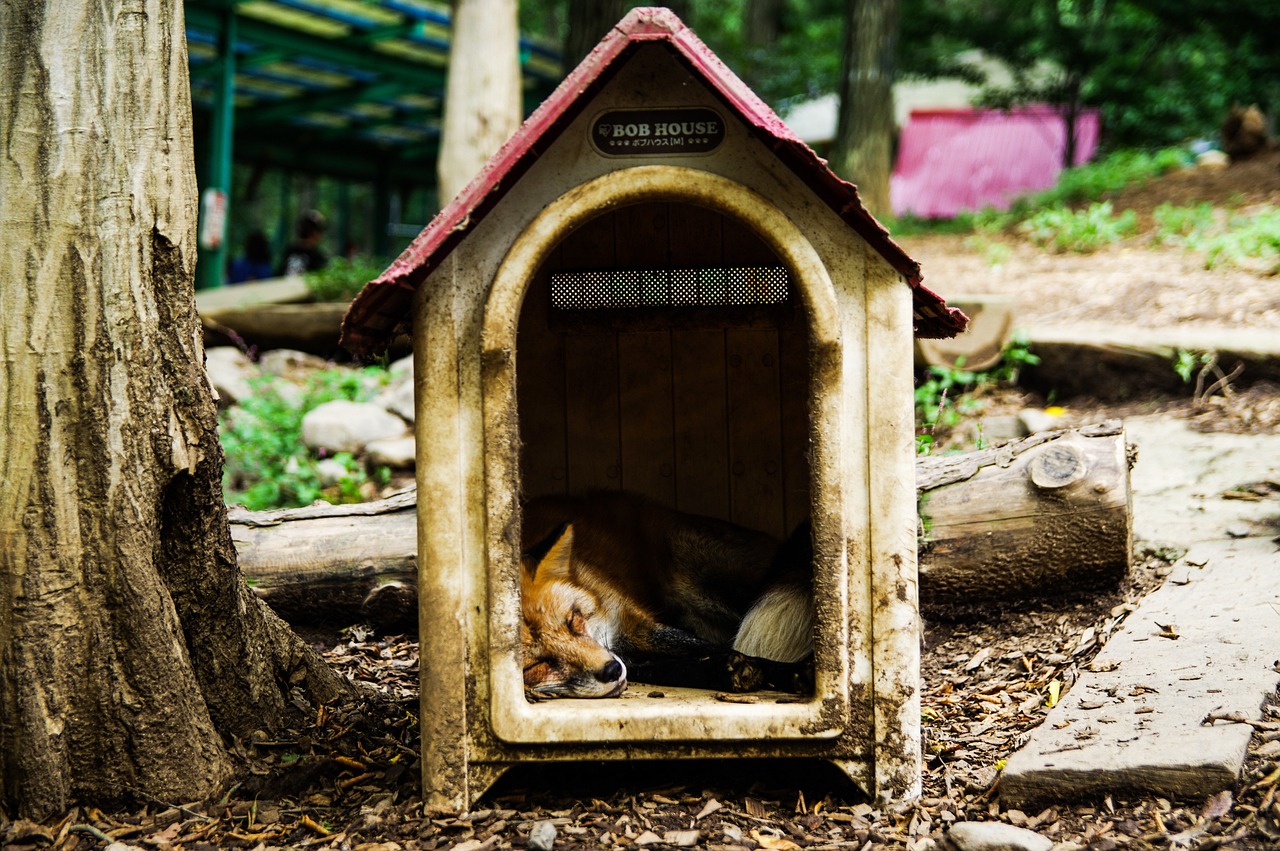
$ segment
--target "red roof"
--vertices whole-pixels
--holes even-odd
[[[743,123],[904,277],[914,290],[915,335],[928,338],[950,337],[965,329],[968,319],[922,285],[920,266],[889,238],[887,231],[863,208],[854,185],[836,176],[823,160],[806,145],[669,10],[662,8],[637,8],[630,11],[526,121],[463,191],[457,195],[379,277],[367,285],[353,301],[343,322],[342,344],[356,355],[384,351],[395,334],[407,324],[412,293],[505,194],[623,64],[626,57],[642,44],[663,43],[731,109]]]

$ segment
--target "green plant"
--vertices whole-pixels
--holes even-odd
[[[1115,151],[1092,162],[1064,170],[1052,188],[1025,198],[1025,212],[1039,209],[1097,202],[1128,187],[1139,186],[1151,179],[1186,165],[1186,154],[1181,148],[1165,148],[1153,152],[1128,149]]]
[[[1250,260],[1262,261],[1266,267],[1264,271],[1273,272],[1280,261],[1280,208],[1267,206],[1248,213],[1238,213],[1230,218],[1224,230],[1215,234],[1207,235],[1192,246],[1205,251],[1207,268],[1214,268],[1222,264],[1240,266],[1247,265]]]
[[[1129,209],[1117,215],[1113,214],[1111,202],[1094,203],[1082,210],[1073,210],[1063,207],[1051,208],[1035,213],[1020,224],[1019,228],[1032,242],[1059,252],[1067,251],[1089,253],[1119,241],[1136,230],[1137,222],[1136,213]]]
[[[1190,383],[1193,374],[1208,362],[1210,355],[1205,353],[1196,353],[1183,349],[1177,348],[1172,365],[1174,371],[1184,383]]]
[[[936,433],[953,429],[962,417],[977,410],[981,404],[974,394],[978,388],[998,384],[1015,384],[1022,368],[1039,363],[1040,358],[1031,352],[1026,337],[1018,333],[1006,347],[999,362],[987,371],[971,371],[963,369],[962,358],[955,367],[930,366],[915,390],[914,398],[917,430],[916,442],[917,454],[928,455],[936,449]],[[979,429],[978,448],[985,448],[986,438]]]
[[[1249,266],[1260,260],[1263,272],[1273,272],[1280,257],[1280,208],[1268,205],[1246,211],[1237,211],[1228,215],[1218,215],[1210,205],[1204,203],[1194,207],[1177,207],[1166,204],[1156,208],[1154,215],[1156,226],[1155,242],[1177,244],[1204,253],[1206,267],[1212,269],[1220,265]]]
[[[306,273],[303,281],[315,301],[349,301],[370,281],[378,277],[387,265],[371,258],[359,257],[349,259],[340,257],[334,258],[321,269]]]
[[[302,417],[315,406],[337,399],[364,401],[387,382],[387,370],[376,366],[360,370],[341,369],[321,370],[310,377],[299,394],[290,391],[279,379],[264,377],[251,381],[252,394],[220,416],[220,433],[225,455],[224,490],[227,503],[240,503],[253,510],[305,506],[323,497],[335,502],[361,502],[360,487],[368,477],[359,461],[347,452],[332,457],[348,471],[332,488],[326,489],[322,483],[318,461],[301,441]],[[375,475],[386,476],[380,469]]]
[[[1153,215],[1155,226],[1154,241],[1158,244],[1175,244],[1188,245],[1198,241],[1214,226],[1214,211],[1210,204],[1204,203],[1193,207],[1179,206],[1163,203],[1155,208]]]

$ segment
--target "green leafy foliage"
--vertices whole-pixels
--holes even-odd
[[[1261,261],[1267,271],[1274,274],[1280,266],[1280,208],[1268,206],[1249,213],[1237,213],[1230,218],[1225,229],[1219,233],[1208,234],[1202,239],[1194,242],[1193,246],[1205,251],[1207,268],[1213,268],[1222,264],[1248,266],[1250,260]]]
[[[1153,151],[1128,149],[1114,151],[1095,161],[1063,170],[1053,188],[1032,195],[1015,205],[1013,212],[1064,205],[1078,205],[1100,201],[1126,188],[1142,185],[1150,180],[1182,167],[1188,163],[1188,155],[1182,148],[1172,147]]]
[[[331,488],[322,486],[317,459],[301,441],[302,419],[307,412],[321,404],[337,399],[365,401],[387,382],[388,371],[378,366],[361,370],[339,369],[319,371],[311,376],[299,394],[275,377],[262,377],[251,382],[253,394],[220,415],[220,435],[225,454],[224,491],[228,504],[240,503],[253,510],[306,506],[321,498],[336,503],[364,501],[360,489],[368,477],[361,463],[349,453],[339,453],[333,456],[348,472]],[[378,470],[374,475],[386,478],[387,470]]]
[[[328,301],[335,302],[351,300],[367,283],[380,275],[388,264],[366,257],[349,258],[334,258],[322,269],[306,273],[303,280],[308,290],[316,301]]]
[[[1113,213],[1111,202],[1094,203],[1082,210],[1057,207],[1041,210],[1023,221],[1018,227],[1032,242],[1059,252],[1090,253],[1117,242],[1137,231],[1137,214],[1129,209],[1118,214]]]
[[[1173,365],[1174,370],[1184,383],[1190,383],[1192,376],[1210,360],[1211,355],[1204,353],[1196,353],[1180,348],[1176,350]]]
[[[1268,205],[1245,211],[1216,211],[1208,203],[1186,208],[1164,204],[1153,211],[1156,228],[1153,240],[1159,244],[1181,245],[1204,254],[1206,267],[1211,269],[1223,265],[1251,268],[1274,274],[1280,264],[1280,208]]]
[[[953,368],[941,366],[930,366],[916,387],[914,397],[917,432],[917,453],[926,455],[934,451],[936,434],[954,429],[963,416],[976,412],[981,404],[974,394],[980,388],[1000,384],[1015,385],[1022,367],[1039,364],[1040,358],[1031,352],[1024,336],[1016,335],[1003,352],[1000,362],[990,370],[982,371],[964,370],[962,362]]]
[[[1158,244],[1169,244],[1189,246],[1199,241],[1214,225],[1214,211],[1212,205],[1205,203],[1192,207],[1178,206],[1164,203],[1154,208],[1153,215],[1155,226],[1153,241]]]

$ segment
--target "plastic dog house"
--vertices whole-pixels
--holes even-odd
[[[963,329],[966,318],[920,285],[920,270],[862,207],[853,186],[839,179],[668,10],[638,8],[626,16],[469,185],[353,303],[344,325],[344,345],[358,353],[374,353],[408,330],[415,352],[424,796],[429,811],[465,811],[510,766],[522,761],[724,757],[809,757],[833,761],[869,794],[888,799],[913,798],[920,789],[919,643],[912,391],[913,336],[948,337]],[[629,690],[621,699],[530,702],[524,697],[519,646],[520,499],[594,488],[635,490],[668,505],[783,535],[807,516],[813,519],[816,576],[815,695],[798,701],[728,702],[696,689]]]

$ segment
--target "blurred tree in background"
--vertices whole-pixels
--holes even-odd
[[[1098,108],[1103,116],[1103,148],[1160,146],[1213,135],[1232,103],[1256,103],[1270,116],[1280,107],[1280,51],[1275,48],[1275,34],[1280,32],[1280,2],[1244,3],[1232,0],[899,0],[900,10],[895,66],[898,79],[930,79],[954,75],[986,87],[984,101],[995,106],[1044,101],[1059,106],[1068,119],[1084,107]],[[781,114],[800,101],[840,90],[847,29],[858,0],[680,0],[673,8],[724,61]],[[525,0],[521,9],[523,27],[564,43],[577,7],[609,6],[612,20],[578,28],[578,44],[593,45],[626,10],[640,3],[615,0],[597,5],[577,0]],[[1013,84],[995,87],[971,61],[975,51],[1005,61],[1013,75]]]

